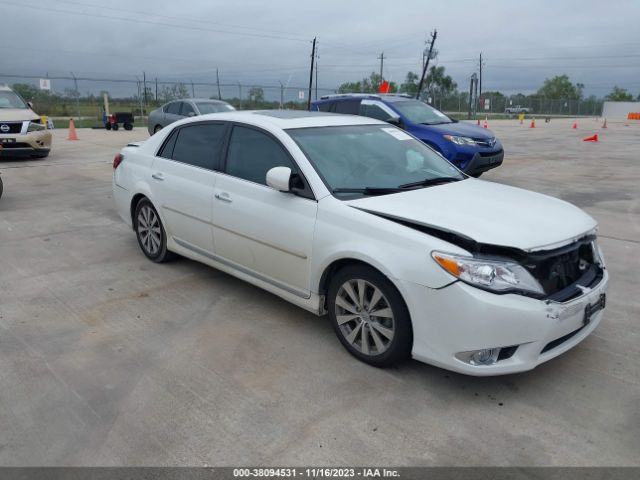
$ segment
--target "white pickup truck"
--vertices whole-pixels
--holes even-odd
[[[527,107],[522,107],[519,105],[515,106],[512,106],[505,108],[505,113],[512,114],[516,114],[523,113],[527,114],[532,113],[532,109]]]

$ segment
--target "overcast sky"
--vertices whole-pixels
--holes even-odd
[[[385,52],[384,77],[400,83],[408,70],[418,71],[428,33],[437,27],[437,65],[444,65],[462,90],[468,89],[469,77],[476,70],[480,51],[485,59],[483,90],[530,93],[538,89],[546,77],[566,73],[572,81],[585,83],[585,94],[606,95],[615,84],[629,89],[636,96],[640,91],[640,1],[636,0],[557,0],[457,1],[415,0],[398,2],[370,0],[233,0],[185,0],[179,1],[149,0],[0,0],[2,56],[0,74],[69,75],[134,79],[145,71],[148,79],[215,81],[216,66],[220,69],[221,82],[278,85],[279,80],[292,86],[307,85],[312,37],[319,38],[319,86],[333,89],[342,82],[357,80],[379,69],[379,54]],[[10,84],[16,79],[0,78]]]

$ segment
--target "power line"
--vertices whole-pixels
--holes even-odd
[[[110,5],[107,10],[110,11],[119,11],[125,13],[139,14],[153,17],[164,18],[175,20],[182,20],[213,25],[217,25],[229,28],[236,28],[250,30],[293,36],[298,36],[301,40],[303,37],[295,33],[275,30],[265,29],[225,23],[217,22],[190,17],[185,17],[173,15],[170,16],[147,11],[131,10],[120,8],[116,8]],[[56,3],[61,3],[81,6],[103,10],[105,6],[68,0],[56,0]]]
[[[30,5],[16,4],[0,0],[0,4],[40,11],[46,10],[52,13],[63,13],[73,15],[106,19],[111,20],[123,21],[138,24],[148,24],[156,26],[161,26],[177,28],[192,31],[205,31],[215,33],[223,33],[233,35],[245,36],[303,42],[308,41],[301,38],[286,37],[282,36],[261,34],[245,32],[238,32],[199,27],[192,25],[188,26],[163,22],[157,22],[135,18],[120,17],[94,13],[78,12],[69,10],[55,9],[47,9]]]

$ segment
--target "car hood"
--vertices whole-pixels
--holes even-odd
[[[596,221],[580,209],[562,200],[525,190],[496,183],[469,178],[462,181],[387,195],[357,199],[345,202],[349,205],[367,212],[419,225],[465,236],[479,243],[520,249],[527,252],[561,247],[595,229],[597,225]]]
[[[461,122],[456,123],[451,123],[431,125],[425,125],[419,124],[417,125],[418,129],[431,132],[435,131],[445,135],[445,134],[469,137],[476,139],[489,139],[494,138],[494,134],[489,130],[472,124]]]
[[[10,109],[0,108],[0,122],[18,121],[35,120],[41,117],[29,109]]]

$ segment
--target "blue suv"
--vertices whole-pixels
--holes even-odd
[[[312,104],[311,110],[347,114],[361,115],[385,121],[404,129],[437,151],[458,168],[468,174],[477,177],[483,173],[502,164],[504,154],[502,143],[488,130],[472,124],[459,122],[450,118],[443,113],[421,101],[405,95],[349,94],[326,95]]]

